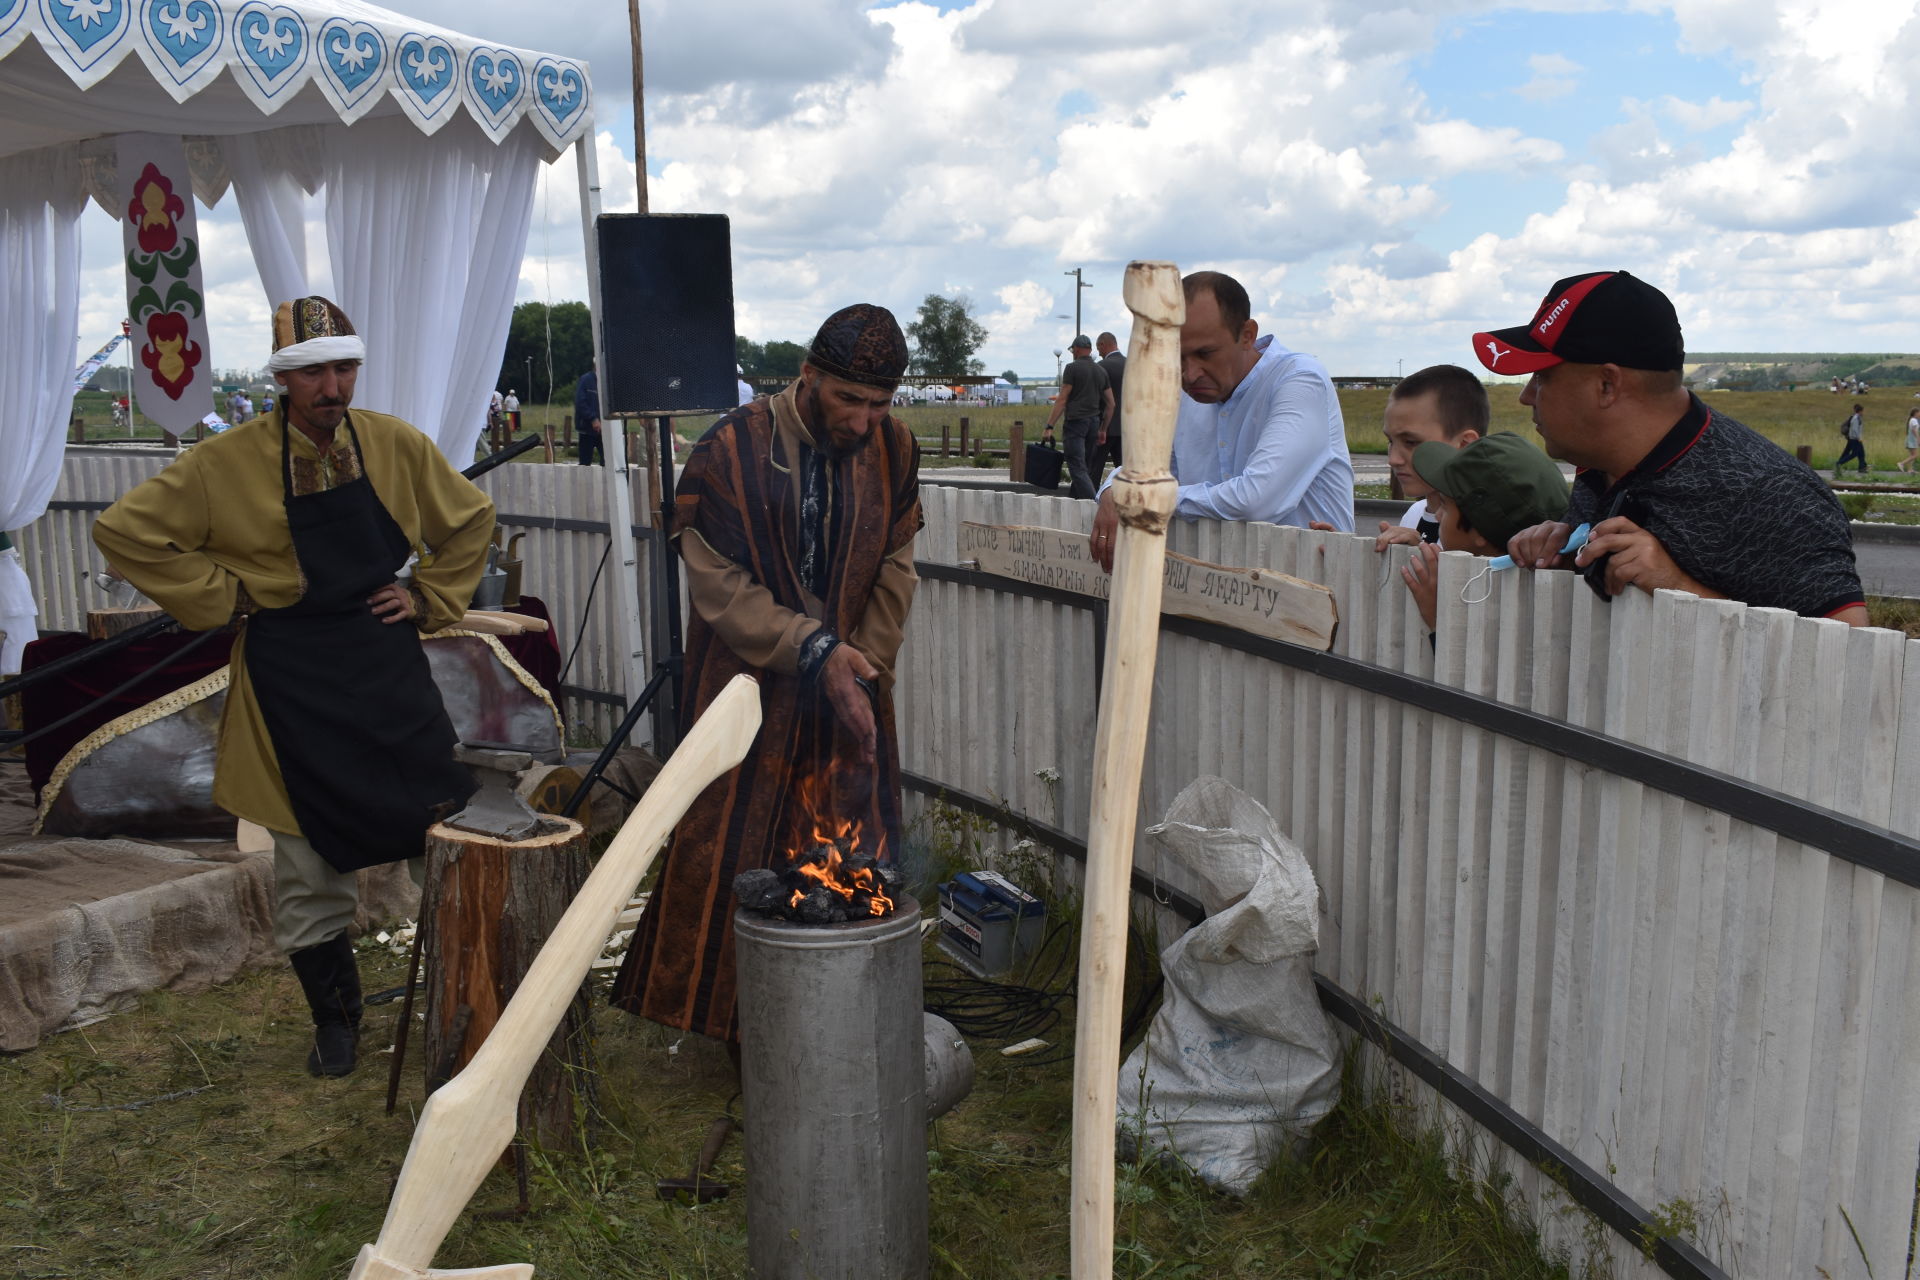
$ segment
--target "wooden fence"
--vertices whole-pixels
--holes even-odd
[[[1477,1091],[1640,1206],[1648,1246],[1674,1225],[1696,1222],[1653,1251],[1674,1274],[1799,1277],[1906,1276],[1920,1137],[1920,857],[1920,648],[1898,634],[1668,593],[1602,602],[1571,573],[1498,575],[1484,604],[1460,602],[1475,559],[1442,556],[1439,640],[1433,649],[1396,571],[1406,552],[1377,556],[1369,539],[1270,526],[1174,522],[1171,549],[1218,564],[1266,567],[1331,586],[1341,618],[1331,655],[1310,654],[1170,618],[1163,630],[1141,816],[1149,824],[1196,775],[1219,774],[1259,798],[1310,857],[1325,903],[1318,968],[1327,983],[1431,1051],[1468,1096]],[[925,486],[924,572],[900,665],[903,766],[922,788],[943,786],[1084,840],[1088,813],[1099,611],[1083,602],[955,570],[961,521],[1088,528],[1092,503]],[[1542,1173],[1508,1147],[1485,1143],[1552,1248],[1592,1255],[1592,1219],[1573,1205],[1565,1167]],[[1601,1230],[1615,1276],[1659,1271],[1637,1245]],[[1409,1076],[1405,1082],[1468,1135],[1481,1130],[1489,1108],[1444,1104]],[[1178,891],[1191,886],[1142,839],[1138,867]]]

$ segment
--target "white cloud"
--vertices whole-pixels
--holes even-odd
[[[1580,83],[1578,77],[1583,68],[1579,64],[1557,53],[1553,54],[1537,54],[1529,57],[1528,64],[1533,73],[1532,79],[1512,90],[1516,95],[1534,102],[1543,102],[1566,96],[1574,92]]]
[[[1669,95],[1660,100],[1660,110],[1684,130],[1690,133],[1704,132],[1730,124],[1750,114],[1754,104],[1747,101],[1728,101],[1716,96],[1703,103],[1692,102]]]
[[[1633,100],[1614,51],[1553,40],[1509,76],[1489,76],[1487,122],[1438,106],[1421,87],[1443,25],[1495,10],[1483,0],[1401,0],[1386,8],[1301,0],[1284,17],[1238,0],[1115,0],[1092,9],[1041,0],[983,0],[946,14],[916,1],[873,10],[856,0],[711,0],[692,6],[645,0],[652,208],[730,215],[737,328],[752,338],[805,340],[825,313],[856,298],[884,302],[907,320],[928,291],[966,294],[990,332],[984,363],[1041,373],[1072,327],[1071,267],[1085,268],[1084,329],[1127,331],[1118,289],[1125,261],[1144,256],[1233,271],[1249,286],[1261,322],[1345,373],[1462,359],[1473,328],[1522,321],[1556,276],[1621,265],[1671,290],[1693,341],[1717,347],[1898,349],[1920,248],[1911,176],[1920,166],[1907,69],[1920,63],[1914,0],[1674,0],[1682,50],[1729,61],[1741,82]],[[625,22],[619,6],[515,6],[500,0],[412,0],[418,18],[593,61],[603,207],[635,209]],[[257,363],[265,358],[266,300],[251,277],[232,200],[201,214],[216,364]],[[542,172],[520,297],[556,301],[587,296],[575,165],[571,156]],[[89,213],[82,345],[91,351],[125,312],[116,224]],[[1594,117],[1584,136],[1541,137],[1507,92],[1545,103],[1577,90]],[[324,237],[313,244],[316,274],[324,280]],[[1537,7],[1587,7],[1586,0],[1537,0]]]

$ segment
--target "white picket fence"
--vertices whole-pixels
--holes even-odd
[[[540,597],[550,608],[563,659],[575,653],[563,683],[593,696],[568,696],[562,702],[575,741],[602,741],[619,721],[625,696],[624,655],[619,644],[611,576],[620,563],[617,545],[594,581],[609,542],[607,472],[598,466],[508,464],[485,474],[476,483],[493,497],[505,533],[527,533],[522,546],[524,593]],[[171,456],[149,451],[69,453],[49,511],[15,538],[40,604],[39,627],[44,630],[84,630],[87,610],[104,606],[105,598],[87,579],[105,566],[87,531],[101,510],[135,484],[157,472]],[[655,522],[650,489],[637,467],[631,473],[635,524],[650,529]],[[634,539],[643,611],[653,581],[644,539]],[[590,528],[541,527],[537,522],[557,520],[586,523]],[[633,741],[650,741],[650,725],[644,720]]]
[[[1666,1220],[1698,1216],[1691,1242],[1730,1276],[1906,1276],[1920,1142],[1920,890],[1724,813],[1459,720],[1193,637],[1163,633],[1141,807],[1143,828],[1198,774],[1220,774],[1261,800],[1310,857],[1325,903],[1318,968]],[[1406,554],[1376,555],[1369,539],[1271,526],[1174,522],[1170,548],[1214,563],[1271,568],[1331,586],[1340,612],[1333,653],[1530,709],[1913,837],[1920,819],[1920,648],[1898,634],[1663,592],[1603,603],[1570,573],[1500,574],[1485,604],[1460,603],[1473,558],[1442,556],[1439,643],[1433,649],[1396,571]],[[1085,839],[1094,733],[1094,625],[1090,611],[971,585],[927,579],[919,588],[899,669],[903,767]],[[926,486],[921,560],[955,564],[960,521],[1088,528],[1092,503]],[[1551,1178],[1499,1155],[1550,1247],[1588,1256],[1592,1232]],[[1630,1242],[1613,1239],[1611,1275],[1659,1274]],[[1137,865],[1174,888],[1189,888],[1143,837]]]

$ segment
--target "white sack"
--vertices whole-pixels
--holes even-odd
[[[1176,798],[1162,822],[1147,834],[1193,874],[1209,917],[1162,951],[1165,997],[1143,1041],[1120,1068],[1117,1119],[1120,1141],[1171,1154],[1216,1189],[1243,1197],[1275,1156],[1307,1134],[1338,1100],[1340,1050],[1312,985],[1311,957],[1317,949],[1318,891],[1310,865],[1261,804],[1221,778],[1199,777]]]

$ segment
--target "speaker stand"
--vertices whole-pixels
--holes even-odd
[[[655,711],[654,742],[663,760],[677,743],[678,710],[683,692],[680,681],[683,664],[683,646],[679,565],[670,537],[674,515],[675,470],[672,418],[665,414],[656,418],[662,483],[655,541],[660,552],[658,581],[663,585],[663,598],[657,605],[666,625],[665,659],[655,668],[666,675],[666,704]]]
[[[673,517],[674,483],[672,417],[660,414],[656,420],[662,484],[655,536],[648,540],[660,553],[654,577],[656,618],[664,620],[665,640],[663,654],[642,693],[633,701],[584,777],[559,814],[572,818],[647,710],[654,710],[654,751],[664,761],[677,743],[677,711],[682,694],[680,679],[684,664],[678,563],[668,534]],[[609,782],[632,802],[639,798]]]

